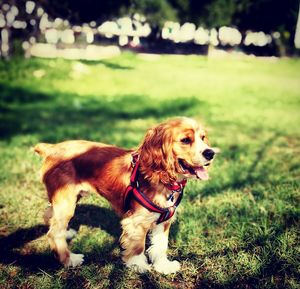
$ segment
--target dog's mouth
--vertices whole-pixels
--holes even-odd
[[[204,166],[192,166],[182,159],[178,159],[178,162],[182,170],[184,175],[190,175],[195,176],[199,179],[204,180],[208,180],[209,178],[208,172],[207,171],[204,167]],[[207,166],[210,164],[206,164],[208,165],[204,165]]]

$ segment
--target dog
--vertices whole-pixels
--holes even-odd
[[[34,150],[43,157],[42,172],[42,180],[45,185],[51,205],[46,211],[44,218],[46,223],[50,225],[47,235],[51,249],[55,252],[60,262],[67,267],[75,267],[82,264],[84,255],[71,253],[66,240],[76,231],[67,230],[69,221],[73,217],[77,201],[88,191],[95,191],[108,200],[115,211],[122,218],[121,223],[122,233],[120,239],[120,243],[122,250],[122,259],[126,266],[134,268],[137,272],[145,272],[151,268],[145,253],[145,240],[149,232],[150,245],[147,252],[154,269],[161,273],[168,274],[177,272],[180,268],[179,261],[171,261],[167,258],[168,236],[171,223],[176,209],[182,197],[183,189],[187,179],[195,178],[202,180],[208,180],[208,173],[207,169],[213,161],[217,151],[209,145],[206,133],[202,126],[192,119],[183,117],[168,120],[148,130],[140,146],[135,150],[126,149],[102,143],[80,140],[73,140],[54,144],[40,143],[35,146]]]

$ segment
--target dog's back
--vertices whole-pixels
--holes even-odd
[[[34,151],[42,157],[43,161],[41,173],[43,177],[47,171],[61,163],[75,158],[83,154],[93,148],[100,148],[107,147],[108,145],[101,143],[82,140],[71,140],[63,142],[57,144],[41,143],[37,144],[34,148]]]
[[[34,148],[34,151],[44,158],[50,157],[53,158],[57,158],[61,160],[65,160],[73,158],[85,152],[94,147],[99,147],[97,148],[106,147],[109,145],[103,143],[87,141],[83,140],[69,140],[71,141],[66,141],[59,143],[56,144],[42,143],[37,144]]]

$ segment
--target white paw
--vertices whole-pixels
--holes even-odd
[[[126,266],[136,271],[136,272],[143,273],[149,270],[150,270],[151,267],[147,261],[147,260],[146,256],[142,253],[142,254],[135,256],[131,257],[128,261],[125,262]]]
[[[79,266],[83,263],[84,259],[84,255],[82,254],[78,254],[70,253],[70,256],[68,262],[64,265],[67,267],[75,267]]]
[[[155,270],[160,273],[167,274],[171,274],[176,272],[180,270],[180,263],[177,261],[169,261],[169,260],[164,258],[164,259],[157,260],[153,265]]]
[[[69,229],[68,231],[67,229],[66,236],[66,240],[70,240],[74,238],[77,234],[77,231],[73,229]]]

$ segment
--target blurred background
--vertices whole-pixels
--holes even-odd
[[[269,56],[299,55],[300,40],[295,38],[299,4],[298,0],[260,0],[256,1],[248,0],[237,1],[233,0],[136,0],[97,1],[93,0],[79,1],[40,0],[42,1],[2,0],[0,8],[0,23],[1,45],[0,54],[2,58],[7,58],[14,54],[23,54],[27,56],[99,59],[99,54],[113,54],[118,53],[118,48],[155,53],[208,54],[210,48],[230,52]]]
[[[299,1],[293,0],[93,0],[0,1],[0,288],[250,288],[300,288],[300,240],[300,129],[300,36]],[[144,137],[146,130],[162,121],[175,116],[186,116],[194,118],[206,127],[211,145],[222,148],[210,170],[209,182],[189,181],[170,235],[169,257],[182,262],[179,274],[167,276],[152,271],[141,275],[125,268],[121,260],[118,239],[120,235],[119,219],[104,199],[92,193],[79,202],[71,226],[79,231],[70,244],[73,252],[85,254],[85,262],[80,268],[69,270],[60,266],[50,250],[46,237],[47,227],[43,222],[43,214],[48,205],[47,195],[40,179],[41,159],[30,149],[39,142],[54,143],[72,139],[83,139],[103,142],[127,148],[137,147]]]

